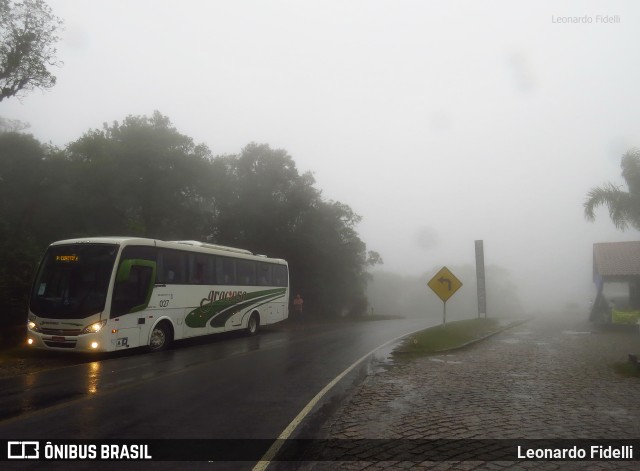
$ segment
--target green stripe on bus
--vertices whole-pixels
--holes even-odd
[[[239,301],[237,297],[231,297],[226,299],[218,300],[196,308],[185,317],[185,323],[188,327],[195,328],[204,328],[211,319],[211,326],[223,326],[227,319],[244,307],[251,305],[263,300],[267,297],[275,297],[284,295],[286,292],[286,288],[280,288],[276,289],[264,290],[243,294]],[[219,321],[215,318],[222,315],[225,321]],[[231,312],[228,316],[226,315],[230,310]]]
[[[249,309],[259,306],[275,299],[282,296],[280,293],[269,295],[266,299],[262,298],[257,301],[265,301],[261,303],[257,303],[254,301],[250,301],[239,303],[232,308],[224,311],[217,315],[211,320],[210,325],[213,327],[224,327],[229,318],[236,314],[244,309]]]

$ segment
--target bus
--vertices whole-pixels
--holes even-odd
[[[40,264],[34,281],[29,304],[27,342],[32,348],[81,352],[109,352],[141,347],[154,351],[166,349],[174,340],[244,329],[248,335],[255,335],[260,327],[288,319],[289,281],[288,266],[285,260],[253,254],[247,250],[193,241],[164,241],[142,238],[102,237],[58,241],[49,246]]]

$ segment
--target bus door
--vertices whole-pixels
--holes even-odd
[[[147,309],[153,291],[156,271],[156,263],[148,260],[134,259],[129,259],[121,262],[116,278],[111,310],[111,317],[114,321],[112,329],[116,335],[112,336],[112,341],[116,350],[124,349],[141,345],[141,332],[148,332]],[[145,340],[142,344],[147,344]]]

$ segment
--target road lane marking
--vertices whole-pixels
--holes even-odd
[[[264,471],[269,465],[283,445],[285,440],[287,440],[320,400],[341,380],[357,366],[378,350],[405,337],[425,329],[425,327],[416,330],[399,336],[386,342],[367,353],[357,360],[331,381],[318,393],[311,400],[289,424],[275,441],[254,467],[252,471]]]

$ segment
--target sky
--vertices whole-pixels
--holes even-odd
[[[256,142],[288,150],[301,172],[312,171],[325,199],[345,202],[364,218],[357,229],[369,249],[381,253],[386,271],[418,275],[439,266],[475,264],[474,240],[484,240],[485,264],[507,268],[527,309],[554,309],[573,302],[586,307],[592,292],[592,247],[595,242],[639,239],[638,230],[617,231],[602,208],[593,223],[584,219],[583,203],[589,190],[608,181],[624,186],[619,161],[624,152],[640,145],[640,3],[633,1],[564,1],[254,0],[47,0],[54,13],[66,22],[58,48],[57,84],[53,89],[2,102],[0,116],[30,123],[29,132],[42,141],[63,147],[89,130],[131,115],[151,115],[155,109],[168,116],[179,131],[209,146],[214,155],[238,153],[247,143]]]

